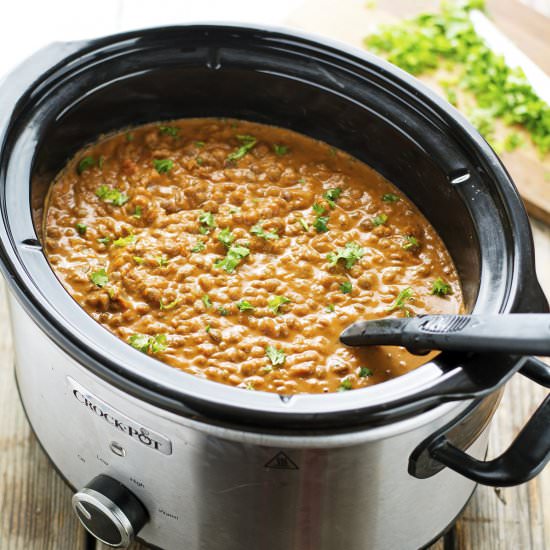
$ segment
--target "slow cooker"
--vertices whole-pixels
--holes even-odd
[[[550,400],[548,396],[507,451],[495,460],[485,461],[488,429],[504,384],[518,371],[539,383],[549,385],[549,369],[536,359],[502,354],[442,353],[413,372],[382,384],[346,393],[289,396],[245,391],[185,374],[134,350],[91,319],[66,292],[49,267],[41,246],[41,211],[49,183],[71,155],[102,134],[141,123],[191,116],[227,116],[282,126],[328,142],[367,162],[409,196],[438,230],[458,267],[468,309],[475,313],[545,312],[549,309],[535,276],[532,239],[526,214],[512,181],[492,149],[454,109],[396,67],[366,53],[298,33],[274,29],[203,24],[133,32],[83,42],[59,43],[44,48],[13,71],[0,87],[0,211],[1,267],[7,281],[16,355],[16,376],[21,399],[36,436],[60,474],[75,490],[74,511],[88,531],[107,544],[124,547],[136,536],[147,544],[166,549],[207,550],[334,550],[413,549],[427,545],[453,524],[478,484],[511,485],[527,481],[542,469],[550,454]]]

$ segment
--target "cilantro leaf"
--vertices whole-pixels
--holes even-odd
[[[330,218],[321,216],[317,216],[312,224],[318,233],[328,232],[328,228],[327,224]]]
[[[113,245],[116,247],[124,247],[130,244],[131,244],[135,243],[137,239],[135,235],[132,234],[125,237],[119,238],[113,241]]]
[[[214,216],[211,212],[207,212],[201,211],[198,218],[199,224],[201,224],[199,231],[203,234],[208,234],[212,229],[216,227]]]
[[[87,226],[85,224],[81,223],[77,223],[76,222],[75,227],[77,231],[80,235],[85,235],[87,230]]]
[[[194,253],[200,252],[204,250],[206,247],[204,242],[200,240],[198,240],[196,244],[191,248],[191,252]]]
[[[348,377],[347,377],[342,380],[341,381],[338,391],[342,392],[343,391],[348,391],[353,389],[353,384],[352,380]]]
[[[250,232],[254,235],[265,239],[266,240],[273,240],[280,239],[276,231],[271,232],[267,232],[263,229],[261,221],[251,228]]]
[[[235,150],[227,156],[227,161],[232,162],[240,159],[243,157],[256,145],[257,141],[253,136],[247,135],[237,135],[236,137],[242,145]]]
[[[373,218],[372,221],[373,225],[376,227],[383,225],[388,221],[388,217],[386,214],[382,213]]]
[[[249,302],[245,300],[242,300],[236,303],[237,307],[241,312],[248,311],[254,311],[255,309],[253,305]]]
[[[336,200],[341,196],[342,190],[341,188],[337,187],[338,188],[333,188],[329,189],[323,194],[323,198],[327,201],[331,208],[335,208],[336,204]]]
[[[82,158],[79,162],[77,166],[77,173],[80,175],[85,171],[91,168],[96,165],[96,162],[93,156],[87,156]]]
[[[179,133],[180,129],[178,127],[168,126],[162,126],[162,124],[159,128],[159,132],[162,134],[167,135],[174,137],[177,137]]]
[[[228,228],[224,228],[226,229],[221,230],[218,235],[218,240],[227,247],[229,248],[232,243],[235,239],[235,236],[230,232],[232,231]]]
[[[105,202],[112,204],[116,206],[121,206],[125,204],[129,199],[129,197],[118,189],[110,187],[106,185],[101,185],[96,191],[96,196]]]
[[[132,213],[132,217],[138,219],[142,217],[142,207],[138,205],[137,205],[133,214]]]
[[[165,305],[162,299],[159,302],[159,306],[161,311],[173,309],[175,307],[181,302],[181,298],[176,298],[171,302]]]
[[[173,160],[169,159],[154,159],[153,161],[153,165],[158,174],[168,173],[173,168],[174,164]]]
[[[275,314],[280,313],[280,309],[283,305],[291,302],[291,300],[283,296],[274,295],[269,298],[268,302],[268,306],[271,311]]]
[[[388,311],[393,311],[397,309],[400,309],[408,313],[407,306],[408,302],[414,301],[414,292],[411,287],[407,287],[400,291],[396,298],[394,302],[388,309]]]
[[[403,245],[402,246],[403,249],[408,250],[412,250],[418,248],[420,243],[419,242],[415,237],[411,235],[408,235],[404,237],[405,241]]]
[[[316,214],[321,215],[325,212],[325,208],[320,204],[319,203],[315,203],[311,206],[313,210]]]
[[[444,296],[452,293],[452,289],[450,285],[445,282],[441,277],[439,277],[433,281],[432,286],[431,295]]]
[[[343,294],[347,294],[351,293],[352,289],[352,283],[349,281],[345,281],[339,285],[340,287],[340,289]]]
[[[206,294],[201,297],[201,301],[202,301],[206,309],[208,309],[212,307],[212,303],[208,295],[207,296]]]
[[[391,193],[387,193],[382,196],[382,201],[385,202],[391,203],[399,201],[400,199],[401,198],[396,195]]]
[[[274,151],[278,156],[282,156],[288,153],[289,151],[289,147],[284,145],[282,145],[274,144],[273,147]]]
[[[340,260],[344,260],[346,269],[350,269],[360,259],[364,256],[365,250],[357,243],[353,241],[346,243],[345,248],[340,248],[335,251],[328,254],[327,257],[330,266],[335,266]]]
[[[103,288],[109,281],[108,275],[105,270],[105,269],[102,268],[98,270],[91,273],[90,278],[90,279],[94,284],[100,288]]]
[[[221,268],[228,273],[233,273],[236,268],[241,262],[245,258],[251,253],[248,247],[241,245],[231,245],[227,252],[225,259],[218,260],[214,263],[214,267]]]
[[[276,348],[270,345],[265,348],[265,352],[270,361],[273,366],[282,365],[284,364],[286,359],[286,355],[284,351]]]
[[[367,377],[372,376],[373,373],[372,370],[366,367],[361,367],[359,371],[359,377],[363,378]]]
[[[167,338],[165,334],[160,334],[153,336],[146,335],[137,333],[130,336],[127,342],[133,347],[144,353],[150,353],[155,354],[166,350],[167,346]]]
[[[106,237],[97,238],[97,242],[98,242],[107,246],[110,243],[111,239],[109,236],[104,236]]]

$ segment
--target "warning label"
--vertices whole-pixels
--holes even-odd
[[[271,459],[265,464],[266,468],[276,469],[291,470],[299,470],[298,466],[290,459],[287,454],[282,451],[280,451]]]

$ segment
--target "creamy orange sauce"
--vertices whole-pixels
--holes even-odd
[[[426,361],[399,348],[347,348],[339,343],[339,332],[356,320],[439,312],[452,313],[463,311],[461,289],[455,267],[441,239],[415,206],[395,187],[362,162],[326,144],[285,129],[230,119],[190,119],[151,124],[107,137],[77,153],[51,186],[44,217],[45,250],[53,269],[69,293],[96,321],[135,347],[183,371],[242,388],[287,394],[328,392],[360,388],[401,375]]]

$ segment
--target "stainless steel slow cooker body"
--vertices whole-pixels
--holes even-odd
[[[450,525],[472,493],[475,482],[442,466],[448,464],[476,481],[514,483],[534,475],[547,460],[548,437],[536,445],[533,431],[550,412],[546,403],[528,424],[520,454],[534,448],[522,470],[511,454],[501,465],[473,461],[484,457],[488,423],[494,411],[500,386],[520,368],[535,379],[547,374],[539,364],[516,357],[444,355],[411,373],[375,387],[340,394],[285,397],[228,387],[182,373],[135,351],[93,321],[66,293],[47,264],[40,242],[40,214],[48,184],[69,156],[102,133],[144,122],[189,116],[232,116],[285,126],[339,146],[378,169],[413,199],[442,235],[460,272],[468,307],[476,312],[547,311],[547,304],[534,275],[532,242],[527,218],[515,188],[494,153],[458,113],[405,74],[377,58],[338,45],[272,29],[199,25],[134,32],[81,43],[55,44],[39,52],[9,75],[1,89],[0,228],[2,269],[9,284],[16,353],[16,372],[23,404],[39,440],[60,472],[77,489],[99,474],[108,475],[77,494],[74,508],[85,526],[109,542],[123,544],[145,523],[139,534],[144,541],[163,548],[243,549],[251,547],[331,550],[344,545],[350,549],[419,548]]]

